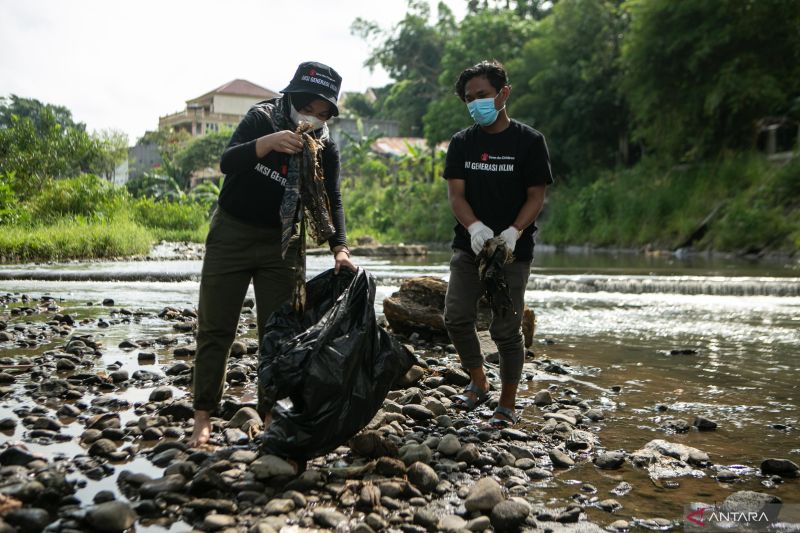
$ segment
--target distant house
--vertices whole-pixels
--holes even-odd
[[[159,117],[159,129],[169,128],[186,130],[193,136],[201,136],[213,131],[218,131],[225,128],[234,129],[245,115],[252,105],[263,100],[278,97],[279,93],[242,79],[235,79],[199,97],[186,101],[186,109],[169,115]]]

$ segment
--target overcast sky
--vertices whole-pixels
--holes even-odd
[[[368,54],[368,45],[350,34],[350,25],[357,16],[378,22],[384,28],[393,27],[405,15],[407,0],[217,0],[140,0],[133,2],[106,0],[0,0],[0,97],[14,94],[68,107],[76,120],[85,122],[90,130],[115,129],[127,133],[131,144],[147,130],[157,129],[158,117],[183,109],[187,100],[203,94],[235,78],[242,78],[277,91],[285,87],[300,61],[314,60],[329,64],[343,76],[342,90],[348,91],[383,85],[391,80],[380,68],[371,73],[362,66]],[[466,0],[445,0],[460,21],[465,12]]]

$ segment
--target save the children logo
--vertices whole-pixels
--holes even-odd
[[[489,154],[484,152],[485,153],[482,153],[480,158],[482,162],[483,161],[488,161],[489,157]]]
[[[309,74],[312,76],[316,76],[316,70],[312,68],[312,69],[309,70]]]

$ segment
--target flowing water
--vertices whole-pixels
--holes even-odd
[[[800,503],[800,479],[777,484],[755,474],[762,459],[775,456],[800,462],[800,265],[790,261],[766,263],[702,258],[647,257],[627,254],[605,255],[538,253],[525,300],[537,315],[535,357],[562,361],[574,369],[569,378],[536,373],[534,380],[523,385],[521,394],[531,394],[558,381],[601,403],[607,419],[594,424],[604,448],[634,451],[652,439],[665,439],[706,450],[715,464],[727,466],[745,475],[742,482],[721,484],[709,476],[677,479],[677,483],[652,483],[646,475],[627,466],[619,471],[605,472],[588,465],[579,466],[531,488],[544,500],[569,497],[585,482],[596,486],[600,500],[616,496],[625,507],[612,517],[632,519],[657,516],[680,520],[684,505],[693,501],[718,502],[735,490],[761,490],[780,496],[785,503]],[[201,262],[194,260],[160,260],[0,266],[0,293],[53,295],[65,310],[87,318],[109,313],[96,303],[112,297],[117,307],[160,311],[164,306],[195,307]],[[423,259],[356,259],[378,279],[377,310],[406,277],[425,275],[447,278],[447,253],[433,253]],[[104,335],[104,364],[120,361],[131,372],[139,367],[135,354],[115,348],[121,339],[151,337],[170,332],[170,324],[156,319],[146,319],[101,331],[91,324],[77,331]],[[661,429],[668,419],[691,421],[699,414],[719,423],[717,431],[672,434]],[[331,266],[330,258],[309,256],[308,275],[313,275]],[[99,489],[117,490],[106,481],[90,482],[78,495],[88,500]],[[621,498],[609,492],[623,479],[635,487],[632,493]],[[146,401],[148,390],[128,390],[129,401]],[[155,470],[148,462],[139,459],[123,468]],[[610,522],[607,512],[588,513],[600,523]],[[159,354],[159,364],[170,362],[170,354]],[[35,450],[50,454],[67,452],[43,448]],[[21,438],[20,428],[8,438]],[[2,357],[14,351],[0,348]]]

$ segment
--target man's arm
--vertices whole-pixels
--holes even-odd
[[[448,179],[448,197],[450,205],[454,215],[460,224],[468,229],[473,223],[478,222],[478,220],[466,199],[465,192],[465,180],[461,179]]]
[[[514,222],[513,225],[517,230],[522,231],[529,226],[534,223],[540,212],[543,206],[545,197],[546,185],[527,187],[527,197]]]

